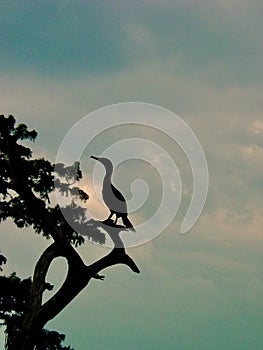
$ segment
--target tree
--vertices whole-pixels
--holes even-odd
[[[110,266],[118,264],[126,264],[135,274],[140,272],[134,261],[128,256],[119,235],[125,228],[119,225],[107,225],[93,220],[87,221],[85,217],[85,209],[77,205],[73,198],[72,203],[61,210],[71,210],[71,217],[74,222],[74,227],[68,222],[57,204],[52,205],[49,198],[51,193],[58,189],[62,195],[70,195],[84,201],[88,200],[88,194],[75,185],[83,177],[78,161],[69,167],[62,164],[53,165],[47,160],[42,158],[38,159],[33,158],[31,149],[24,145],[23,141],[35,141],[37,134],[36,130],[29,131],[25,124],[16,125],[14,116],[5,117],[1,115],[0,120],[0,222],[10,217],[18,228],[32,226],[36,233],[41,234],[46,238],[52,238],[52,242],[36,263],[32,280],[28,289],[28,295],[26,303],[26,307],[23,311],[19,327],[14,331],[13,338],[9,345],[7,350],[33,350],[36,345],[40,349],[38,341],[43,335],[43,329],[46,323],[57,315],[87,286],[91,279],[104,280],[104,276],[100,275],[101,271]],[[101,243],[105,242],[105,234],[109,235],[113,241],[114,247],[110,253],[89,265],[85,263],[75,248],[84,242],[83,234],[79,233],[78,227],[92,240]],[[59,290],[47,301],[43,303],[42,298],[44,291],[50,288],[50,284],[45,281],[48,269],[53,260],[58,256],[66,258],[68,266],[68,271],[64,282]]]

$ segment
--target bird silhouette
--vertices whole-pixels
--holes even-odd
[[[118,224],[117,223],[118,218],[121,218],[123,223],[125,227],[135,232],[135,230],[132,224],[128,218],[127,206],[126,201],[124,197],[120,191],[113,185],[111,181],[113,170],[113,165],[111,161],[107,158],[91,156],[94,159],[98,161],[104,165],[106,172],[103,182],[102,193],[103,200],[110,211],[110,214],[106,221],[111,219],[114,214],[117,215],[115,219],[114,224]]]

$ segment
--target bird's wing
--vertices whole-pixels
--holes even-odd
[[[126,202],[124,196],[122,194],[115,186],[111,185],[112,191],[116,198],[121,201]]]

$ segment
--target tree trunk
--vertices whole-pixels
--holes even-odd
[[[110,266],[118,264],[126,264],[134,273],[141,273],[133,260],[126,253],[124,248],[115,248],[107,255],[101,258],[92,264],[87,266],[83,262],[76,253],[76,251],[67,245],[62,246],[54,243],[45,250],[37,263],[35,268],[28,313],[25,316],[21,329],[18,333],[13,342],[7,350],[33,350],[41,333],[42,329],[48,321],[52,319],[60,313],[87,285],[92,278],[103,280],[104,276],[97,275],[100,271]],[[68,263],[68,271],[66,279],[61,287],[49,300],[42,304],[42,295],[45,289],[45,279],[48,268],[53,260],[56,256],[62,256],[66,258]],[[115,241],[117,236],[119,239],[119,234],[115,232]]]

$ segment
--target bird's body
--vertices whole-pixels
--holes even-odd
[[[106,158],[100,158],[92,156],[91,158],[95,159],[99,161],[104,165],[106,172],[103,182],[102,193],[103,200],[110,211],[110,214],[107,220],[111,219],[114,214],[116,215],[115,222],[116,225],[118,218],[122,218],[123,223],[125,227],[134,231],[135,230],[132,224],[128,218],[127,205],[124,197],[120,191],[112,184],[112,180],[113,166],[110,160]]]

